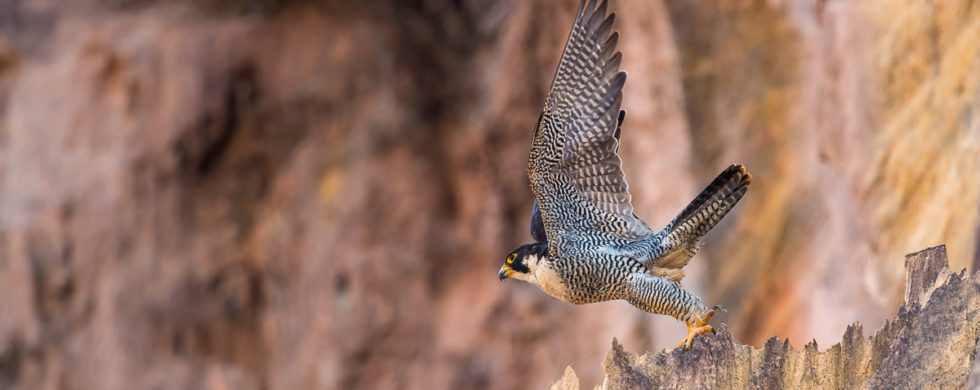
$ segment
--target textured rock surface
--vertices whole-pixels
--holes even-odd
[[[495,280],[504,253],[529,239],[525,228],[531,202],[525,174],[529,136],[577,1],[418,1],[132,0],[90,1],[0,0],[0,314],[0,388],[290,388],[544,388],[573,361],[584,384],[601,381],[600,360],[612,337],[641,351],[677,344],[684,327],[671,319],[646,315],[620,302],[575,307],[557,302],[529,286]],[[855,320],[876,329],[902,300],[900,254],[946,241],[954,270],[972,262],[980,213],[980,8],[968,0],[778,1],[725,1],[698,7],[687,1],[613,0],[627,71],[624,159],[638,214],[657,227],[667,222],[714,174],[731,162],[746,163],[757,179],[742,204],[711,235],[684,282],[708,301],[729,309],[719,317],[739,340],[758,346],[773,335],[830,344]]]
[[[789,341],[772,338],[760,349],[738,343],[723,323],[716,335],[707,335],[695,342],[691,350],[641,354],[628,353],[615,339],[602,365],[607,375],[602,385],[603,389],[643,389],[654,388],[677,389],[723,389],[764,388],[768,389],[877,388],[899,389],[962,388],[978,382],[976,358],[980,336],[980,274],[951,273],[948,267],[945,246],[937,246],[906,256],[907,277],[906,300],[892,320],[868,339],[863,337],[860,323],[848,328],[841,342],[820,353],[816,342],[809,342],[801,351],[792,347]],[[553,390],[580,388],[574,372],[569,366],[563,378],[552,386]]]

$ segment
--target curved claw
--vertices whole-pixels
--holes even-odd
[[[708,321],[715,314],[715,310],[713,309],[708,311],[703,319],[695,314],[694,317],[694,323],[686,323],[688,330],[688,336],[678,344],[675,349],[683,347],[684,351],[689,349],[695,337],[708,333],[714,333],[714,329],[709,325],[707,325]]]

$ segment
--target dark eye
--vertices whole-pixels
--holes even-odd
[[[513,253],[509,255],[506,261],[508,264],[512,264],[516,258],[516,254],[513,254]]]

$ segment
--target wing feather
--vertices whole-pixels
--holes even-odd
[[[530,233],[533,239],[537,242],[547,242],[547,239],[545,231],[544,225],[538,204],[536,199],[533,203],[532,210],[530,226]]]
[[[529,165],[529,175],[543,218],[546,231],[558,230],[597,229],[612,236],[632,240],[649,236],[653,234],[645,223],[634,214],[629,191],[618,152],[621,127],[626,112],[621,111],[622,92],[627,76],[626,72],[619,70],[622,54],[615,49],[620,35],[612,30],[616,14],[606,15],[607,4],[605,0],[596,7],[595,0],[583,1],[565,46],[534,137]],[[542,192],[555,191],[563,198],[559,203],[564,206],[579,205],[593,211],[579,216],[589,221],[571,221],[547,217],[555,206],[542,200]],[[568,183],[573,191],[564,192],[538,184],[551,182]]]

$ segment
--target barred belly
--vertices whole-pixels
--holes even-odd
[[[572,267],[559,267],[558,271],[564,280],[564,286],[570,286],[566,292],[566,301],[577,304],[593,303],[627,298],[626,284],[629,274],[635,271],[635,267],[630,266],[631,263],[641,266],[630,259],[600,258],[594,259],[563,262],[559,264],[572,264]]]

